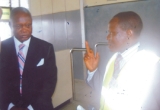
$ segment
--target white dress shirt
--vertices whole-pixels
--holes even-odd
[[[23,44],[25,44],[24,48],[23,49],[23,53],[25,57],[25,59],[28,51],[28,50],[31,38],[29,38],[29,39],[23,42]],[[16,52],[18,56],[19,49],[19,45],[22,44],[15,36],[14,39],[15,46]],[[10,103],[8,107],[8,110],[9,110],[15,105],[12,103]],[[30,104],[27,108],[30,110],[33,110],[32,106]]]
[[[140,43],[137,43],[131,47],[123,52],[123,53],[118,52],[116,53],[117,55],[120,54],[121,54],[121,55],[123,59],[123,60],[120,61],[120,70],[122,68],[127,61],[129,61],[130,58],[137,52],[140,45]],[[92,78],[94,74],[97,70],[97,69],[92,72],[91,73],[88,69],[88,74],[87,81],[89,82]]]
[[[23,42],[23,44],[25,44],[24,48],[23,49],[23,53],[25,57],[26,57],[28,50],[31,38],[29,38],[29,39]],[[18,39],[14,37],[14,41],[17,55],[18,55],[19,49],[19,45],[22,44],[19,40],[16,40]]]

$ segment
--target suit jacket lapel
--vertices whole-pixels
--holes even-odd
[[[31,39],[28,50],[26,57],[26,59],[23,73],[25,74],[26,71],[30,70],[30,68],[35,67],[36,64],[40,58],[39,53],[40,50],[38,50],[38,45],[36,41],[34,40],[37,40],[33,37],[31,37]]]

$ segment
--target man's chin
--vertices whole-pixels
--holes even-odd
[[[109,47],[110,52],[116,52],[118,51],[114,49],[110,47]]]
[[[19,40],[22,42],[23,42],[29,39],[31,37],[23,37]]]

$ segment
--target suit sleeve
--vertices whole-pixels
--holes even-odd
[[[103,79],[103,75],[101,74],[100,73],[98,69],[97,69],[94,74],[92,78],[89,82],[87,80],[88,85],[94,89],[95,91],[100,92],[102,87]]]
[[[52,107],[48,107],[52,105],[52,103],[51,105],[52,101],[51,98],[54,92],[56,86],[57,80],[57,69],[56,65],[55,56],[54,50],[52,45],[51,45],[48,50],[47,57],[45,59],[45,77],[44,75],[45,79],[44,77],[43,89],[41,91],[40,95],[37,100],[37,104],[35,105],[39,105],[39,108],[36,109],[42,110],[46,109],[47,107],[48,109],[49,110],[49,108],[54,108]]]

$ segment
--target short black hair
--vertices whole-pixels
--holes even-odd
[[[27,9],[23,7],[15,7],[17,8],[13,8],[11,11],[10,20],[12,20],[16,14],[21,13],[23,13],[28,14],[32,19],[31,14],[28,9]]]
[[[117,18],[118,18],[119,21],[118,22],[119,26],[123,29],[126,30],[131,29],[137,37],[138,36],[139,36],[143,27],[143,23],[139,15],[136,13],[132,11],[129,11],[125,12],[121,12],[115,15],[112,19]]]

